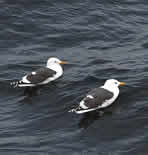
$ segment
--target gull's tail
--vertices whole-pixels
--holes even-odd
[[[74,112],[78,114],[80,114],[82,109],[79,105],[78,107],[72,109],[67,112]]]
[[[37,85],[30,83],[26,83],[21,80],[17,80],[10,83],[10,86],[11,84],[14,88],[19,87],[33,87],[37,86]]]
[[[23,84],[24,83],[20,80],[16,80],[18,81],[14,81],[9,84],[11,85],[15,88],[20,86],[19,85]]]
[[[85,113],[96,110],[97,109],[99,108],[96,108],[84,109],[82,107],[78,106],[77,108],[74,108],[68,111],[69,112],[75,112],[77,114],[81,114]]]
[[[68,111],[69,112],[76,112],[76,108],[74,108]]]

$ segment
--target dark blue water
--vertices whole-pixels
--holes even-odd
[[[148,50],[148,0],[96,0],[92,1],[88,0],[66,0],[62,1],[50,0],[1,0],[0,5],[0,85],[0,154],[5,155],[27,155],[45,155],[49,154],[54,155],[143,155],[148,155]],[[13,88],[9,85],[11,80],[21,78],[24,74],[44,65],[50,56],[55,56],[70,63],[64,66],[64,76],[53,84],[50,84],[41,89],[40,95],[29,97],[24,96],[23,89]],[[114,105],[107,109],[107,111],[101,118],[96,113],[92,113],[85,115],[78,115],[68,112],[72,107],[76,106],[88,91],[93,88],[102,85],[105,80],[111,78],[115,78],[128,84],[121,88],[120,95]]]

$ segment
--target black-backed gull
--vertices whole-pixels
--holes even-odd
[[[80,102],[78,107],[71,110],[68,112],[74,112],[78,114],[80,114],[92,111],[99,109],[105,108],[111,105],[117,98],[119,94],[119,86],[125,85],[125,83],[124,82],[120,82],[114,79],[110,79],[106,81],[103,86],[94,89],[87,94],[86,97],[85,96],[81,102]]]
[[[21,80],[10,83],[15,87],[34,87],[46,84],[57,79],[62,76],[63,72],[63,70],[61,64],[66,64],[66,62],[64,61],[62,61],[57,58],[51,57],[53,58],[49,58],[45,67],[39,68],[38,70],[34,71],[33,72],[29,74],[24,76]]]

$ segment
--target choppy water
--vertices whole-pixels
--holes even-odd
[[[39,155],[43,154],[62,155],[146,155],[148,154],[148,49],[148,0],[96,0],[92,1],[88,0],[66,0],[62,1],[50,0],[1,0],[0,5],[0,71],[0,139],[0,154]],[[70,64],[64,67],[64,76],[54,84],[50,84],[42,89],[40,95],[27,98],[23,95],[23,89],[14,89],[10,87],[9,82],[13,79],[21,78],[25,74],[32,70],[44,65],[49,56],[56,56],[61,59],[68,61]],[[94,112],[83,116],[66,112],[77,104],[90,89],[103,84],[105,80],[110,78],[114,78],[127,83],[127,86],[121,88],[120,96],[113,106],[108,109],[109,113],[99,117]]]

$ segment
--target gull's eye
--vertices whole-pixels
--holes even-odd
[[[118,84],[116,81],[115,84]]]

